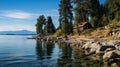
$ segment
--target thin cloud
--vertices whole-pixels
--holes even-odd
[[[0,15],[1,19],[3,17],[13,18],[18,19],[29,19],[33,18],[33,19],[38,17],[40,15],[45,15],[47,18],[47,16],[51,16],[54,17],[59,16],[58,10],[53,10],[55,9],[51,10],[42,10],[38,12],[34,13],[31,13],[20,10],[4,10],[0,11]]]
[[[55,26],[58,26],[59,25],[58,20],[59,15],[58,10],[57,10],[51,9],[53,10],[43,10],[37,11],[33,13],[34,12],[28,12],[20,10],[0,10],[0,18],[1,22],[0,20],[1,26],[0,27],[0,31],[3,31],[14,30],[12,31],[17,30],[24,30],[22,29],[28,30],[35,31],[35,25],[37,20],[36,19],[41,15],[45,15],[45,17],[50,16],[51,16],[53,20],[53,24],[54,22]]]
[[[27,19],[32,17],[32,14],[27,12],[19,11],[1,11],[0,14],[5,17],[13,18],[22,19]]]

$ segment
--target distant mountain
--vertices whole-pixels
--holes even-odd
[[[25,30],[20,30],[16,31],[0,31],[0,34],[3,35],[25,35],[36,34],[36,32]]]

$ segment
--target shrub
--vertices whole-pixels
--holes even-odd
[[[63,36],[65,34],[61,32],[63,31],[60,29],[56,31],[55,35],[58,36]]]

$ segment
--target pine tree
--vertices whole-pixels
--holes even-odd
[[[106,0],[104,5],[106,9],[108,12],[108,17],[109,21],[111,21],[115,19],[115,20],[120,21],[120,0]]]
[[[81,21],[82,22],[89,22],[88,18],[89,16],[89,4],[90,6],[89,0],[73,0],[73,2],[75,5],[74,10],[75,14],[75,18],[74,25],[77,29],[77,33],[80,34],[79,27],[78,27]]]
[[[65,35],[72,33],[73,29],[72,24],[73,17],[72,10],[71,0],[62,0],[60,1],[59,10],[59,16],[60,14],[59,19],[60,25],[59,28],[63,31],[61,32]]]
[[[45,15],[41,15],[37,18],[36,29],[37,34],[41,33],[42,35],[43,33],[43,25],[45,24],[46,20],[44,16]]]
[[[85,21],[88,21],[88,18],[89,14],[88,16],[89,10],[89,0],[73,0],[73,3],[77,6],[74,8],[75,16],[75,22],[79,22],[78,23]]]
[[[94,29],[95,28],[102,26],[101,25],[101,15],[100,8],[100,4],[99,0],[90,0],[90,11],[91,19],[91,23]]]
[[[55,31],[55,27],[52,21],[52,19],[50,15],[49,17],[48,15],[47,20],[44,30],[44,34],[47,35],[55,33],[56,29]]]
[[[102,26],[105,26],[109,24],[109,21],[107,16],[108,14],[108,12],[102,3],[100,7],[100,12],[101,18],[99,18],[101,21]]]

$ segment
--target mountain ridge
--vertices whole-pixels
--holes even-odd
[[[15,31],[0,31],[0,35],[25,35],[36,34],[36,32],[27,30],[17,30]]]

